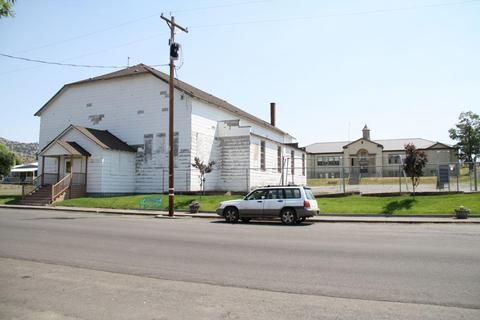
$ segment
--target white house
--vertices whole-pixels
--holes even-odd
[[[69,175],[70,184],[82,185],[88,194],[143,193],[160,193],[168,190],[168,116],[169,112],[168,75],[145,65],[141,64],[126,69],[89,79],[64,85],[35,115],[40,117],[39,158],[40,175],[43,185],[55,184]],[[175,184],[176,192],[200,191],[199,171],[191,166],[195,156],[206,162],[216,161],[213,172],[207,174],[205,189],[209,191],[245,191],[261,185],[288,183],[306,184],[306,154],[293,137],[276,127],[274,121],[274,104],[272,108],[272,123],[264,121],[220,99],[179,80],[175,80],[175,118],[174,122]]]

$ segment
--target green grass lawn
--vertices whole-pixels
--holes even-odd
[[[408,196],[378,197],[363,196],[352,196],[333,198],[317,198],[318,205],[320,206],[321,212],[328,213],[345,213],[360,214],[364,213],[383,214],[401,215],[420,214],[441,214],[450,215],[456,207],[463,205],[471,210],[471,214],[480,216],[480,194],[458,194],[450,195],[418,196],[414,197]]]
[[[415,214],[440,214],[451,215],[456,207],[463,205],[471,209],[472,215],[480,216],[480,194],[466,194],[423,196],[396,196],[388,197],[352,196],[332,198],[316,198],[322,213],[328,213],[363,214],[367,213],[376,214],[408,215]],[[158,197],[161,195],[132,195],[130,196],[98,197],[78,198],[56,203],[57,206],[85,207],[123,209],[136,209],[140,208],[140,202],[145,196]],[[189,210],[188,205],[194,200],[200,202],[201,206],[200,211],[207,212],[214,212],[220,201],[242,198],[239,196],[229,196],[217,195],[197,196],[175,195],[175,208],[178,210]],[[168,196],[163,195],[163,208],[166,209],[168,205]]]
[[[5,205],[18,204],[21,199],[21,196],[17,195],[0,195],[0,204]]]
[[[141,208],[140,203],[143,198],[148,197],[163,197],[163,210],[168,208],[168,195],[142,195],[120,196],[106,197],[91,197],[71,199],[55,203],[56,206],[83,207],[108,208],[117,209],[137,209]],[[175,195],[175,209],[185,211],[189,210],[189,205],[194,199],[200,203],[200,212],[211,212],[216,210],[220,202],[222,201],[242,198],[242,196],[206,195],[207,196],[195,195]]]

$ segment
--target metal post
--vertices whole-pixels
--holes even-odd
[[[165,168],[162,168],[162,194],[166,193],[165,192],[165,178],[164,180],[165,176],[164,178],[165,174]]]
[[[45,163],[45,156],[42,156],[42,163],[41,184],[43,187],[44,183],[44,179],[45,175],[44,173]]]
[[[460,163],[458,163],[457,166],[456,170],[457,172],[456,179],[457,177],[456,181],[457,185],[457,192],[461,191],[459,189],[459,180],[460,172],[461,166],[460,168]]]
[[[473,165],[474,167],[474,189],[476,193],[478,190],[478,183],[477,179],[478,181],[477,172],[477,157],[475,156]]]
[[[403,193],[402,192],[402,186],[401,188],[402,181],[401,183],[402,174],[401,169],[402,171],[402,167],[400,164],[399,169],[399,173],[398,171],[399,177],[399,194]]]
[[[450,181],[451,174],[450,173],[450,168],[448,168],[448,191],[451,192]]]
[[[345,195],[346,191],[345,174],[345,165],[343,159],[342,160],[342,182],[343,192]]]

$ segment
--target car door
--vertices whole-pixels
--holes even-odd
[[[268,191],[264,189],[259,189],[254,191],[248,196],[245,198],[243,206],[243,210],[240,210],[240,216],[247,217],[261,217],[263,214],[263,209],[266,191]]]
[[[270,189],[266,194],[264,202],[264,210],[263,212],[264,216],[273,217],[278,217],[280,213],[280,211],[284,208],[285,204],[285,198],[284,194],[283,189]]]

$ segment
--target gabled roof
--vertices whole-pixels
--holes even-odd
[[[71,154],[76,155],[91,155],[86,150],[75,142],[68,142],[61,139],[65,134],[71,130],[77,130],[88,138],[95,143],[104,149],[131,152],[136,152],[136,150],[134,149],[107,130],[101,130],[89,128],[84,127],[75,125],[70,125],[40,151],[40,155],[51,146],[55,143],[58,143],[63,148]]]
[[[56,143],[57,143],[61,146],[71,155],[91,156],[92,155],[77,143],[75,142],[70,142],[61,140],[57,140]]]
[[[342,147],[344,149],[349,148],[347,147],[359,141],[364,140],[371,143],[376,144],[377,144],[378,147],[383,147],[383,145],[375,141],[369,140],[371,139],[360,138],[347,144]],[[365,131],[365,128],[364,129]]]
[[[420,138],[404,138],[402,139],[393,139],[373,140],[369,140],[382,146],[383,146],[383,151],[399,151],[404,150],[405,145],[409,143],[413,143],[417,148],[422,149],[427,149],[439,144],[445,148],[452,148],[451,146],[442,143]],[[343,148],[354,142],[340,141],[338,142],[325,142],[312,144],[306,147],[308,153],[343,153]],[[355,141],[363,139],[361,138]]]
[[[276,127],[271,125],[270,123],[252,115],[229,103],[228,102],[203,91],[182,81],[175,79],[175,88],[203,101],[216,106],[232,113],[237,114],[250,120],[283,134],[287,135],[289,134]],[[169,83],[169,75],[143,64],[139,64],[134,66],[107,74],[71,83],[65,85],[49,100],[35,113],[35,116],[40,116],[41,114],[58,95],[67,88],[75,85],[97,81],[108,80],[122,77],[133,76],[140,74],[151,74],[157,78],[165,82]]]

